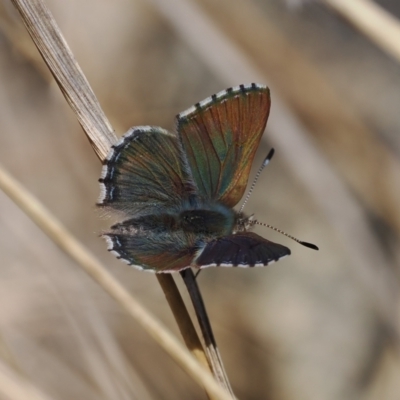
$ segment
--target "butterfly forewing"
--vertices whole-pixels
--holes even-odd
[[[177,116],[178,133],[182,143],[186,160],[199,195],[208,199],[217,200],[230,207],[236,205],[243,195],[246,188],[251,166],[268,118],[270,107],[270,97],[268,88],[261,85],[252,84],[247,86],[243,85],[223,91],[197,104],[193,107]]]
[[[113,147],[104,164],[101,179],[101,194],[98,202],[99,206],[108,207],[134,215],[145,213],[181,204],[182,200],[192,191],[189,183],[187,174],[182,167],[182,157],[180,145],[176,136],[158,127],[135,127],[122,137],[119,143]]]

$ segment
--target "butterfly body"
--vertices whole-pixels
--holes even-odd
[[[232,209],[244,194],[252,162],[267,121],[270,105],[269,90],[264,86],[253,84],[229,89],[198,103],[177,116],[177,136],[157,127],[135,127],[130,129],[112,149],[105,162],[100,180],[101,194],[98,203],[100,207],[110,208],[124,213],[127,219],[112,226],[109,232],[103,234],[108,243],[108,248],[124,261],[141,269],[157,272],[171,272],[190,267],[203,268],[210,266],[263,266],[290,254],[290,250],[248,231],[250,219]]]
[[[128,233],[128,230],[133,231],[151,232],[158,233],[179,231],[196,234],[202,234],[214,238],[230,234],[233,232],[239,217],[233,210],[220,205],[216,204],[214,208],[188,208],[182,207],[182,209],[176,212],[159,212],[141,216],[123,221],[124,222],[113,225],[112,229],[119,229]]]

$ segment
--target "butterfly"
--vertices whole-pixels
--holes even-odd
[[[270,241],[250,231],[252,219],[233,209],[241,199],[246,189],[253,160],[266,126],[271,104],[269,89],[263,85],[253,83],[230,88],[220,92],[194,105],[176,116],[176,135],[159,127],[139,126],[131,128],[110,151],[104,163],[100,180],[101,192],[97,205],[124,213],[126,219],[114,225],[102,235],[107,241],[109,251],[128,264],[143,270],[164,273],[179,271],[192,267],[200,269],[213,266],[235,267],[254,267],[265,266],[290,254],[290,250],[284,246]]]

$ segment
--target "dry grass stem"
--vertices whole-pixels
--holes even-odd
[[[321,1],[348,20],[352,24],[375,43],[383,50],[400,63],[400,21],[384,9],[378,4],[373,1],[367,0],[323,0]]]
[[[200,291],[197,284],[195,275],[191,269],[188,269],[181,271],[181,275],[188,290],[194,308],[205,343],[206,352],[211,363],[211,368],[215,377],[234,398],[234,393],[232,387],[230,386],[226,371],[215,339],[213,332]]]
[[[106,156],[111,146],[116,141],[116,137],[109,122],[104,114],[96,97],[67,44],[50,12],[43,2],[39,0],[11,0],[21,15],[24,23],[31,37],[58,84],[68,103],[76,114],[77,118],[98,156],[102,161]]]
[[[16,23],[9,18],[5,18],[8,14],[5,2],[0,2],[0,15],[1,17],[0,30],[3,34],[17,50],[39,73],[46,82],[50,83],[53,79],[47,66],[44,64],[42,59],[35,46],[32,46],[32,41],[26,34],[26,30],[22,23]]]
[[[169,281],[175,279],[169,274],[157,274],[156,276],[162,288],[169,304],[171,303],[180,301],[182,304],[172,308],[173,314],[176,310],[181,314],[183,311],[188,315],[181,320],[185,322],[179,324],[179,328],[184,339],[185,343],[188,348],[204,366],[211,371],[209,364],[204,352],[203,347],[195,330],[195,328],[191,320],[188,312],[179,293],[176,285],[169,282]],[[175,319],[180,319],[179,315],[175,315]]]
[[[2,362],[0,362],[0,396],[5,399],[20,400],[51,400],[51,398],[44,394],[37,388],[17,374]]]

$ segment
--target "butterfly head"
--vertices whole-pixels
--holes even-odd
[[[236,222],[234,230],[234,233],[239,232],[244,232],[248,231],[253,227],[255,222],[254,215],[254,214],[247,216],[240,212],[241,213],[237,213],[236,218]]]

